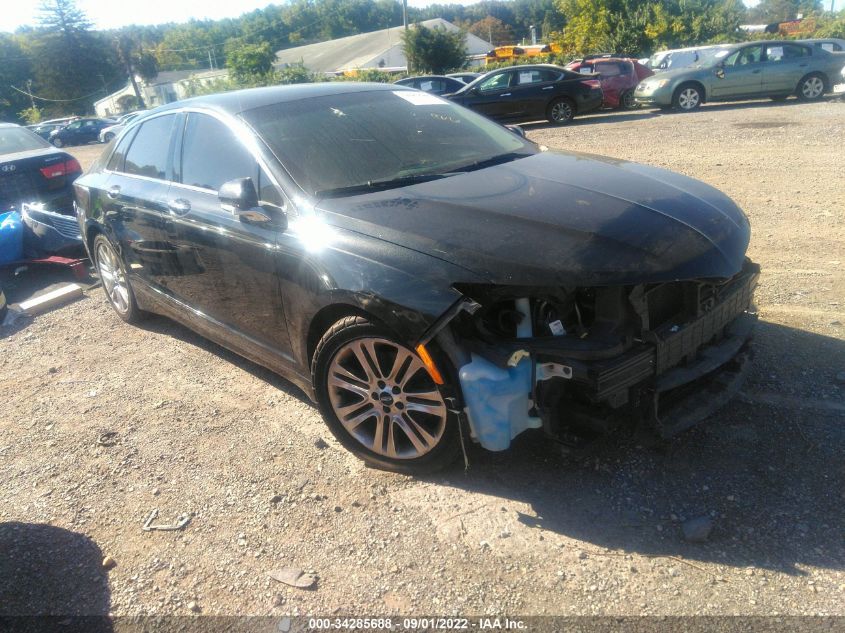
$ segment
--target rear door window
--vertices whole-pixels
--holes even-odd
[[[518,85],[521,86],[547,82],[556,80],[559,76],[559,74],[552,71],[546,70],[530,69],[532,70],[519,70],[517,73]]]
[[[130,174],[164,180],[166,178],[172,133],[175,115],[165,115],[148,120],[141,125],[132,142],[126,155],[123,172]]]
[[[118,144],[109,160],[107,167],[108,170],[120,172],[124,170],[124,163],[127,149],[129,147],[134,136],[134,132],[130,132],[123,137]]]
[[[238,178],[250,177],[255,181],[257,174],[257,162],[227,126],[213,117],[204,114],[189,113],[182,146],[181,183],[217,192],[223,183]]]

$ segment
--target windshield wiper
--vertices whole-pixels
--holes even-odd
[[[452,173],[429,173],[425,174],[408,175],[384,180],[373,180],[353,185],[339,187],[320,190],[315,192],[315,195],[320,198],[333,197],[378,191],[380,191],[427,182],[447,177]]]
[[[498,155],[490,158],[476,161],[463,166],[452,169],[450,173],[473,171],[501,164],[522,158],[527,157],[532,155],[532,153],[516,152],[510,152]]]

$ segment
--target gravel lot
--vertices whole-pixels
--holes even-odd
[[[99,288],[74,304],[4,330],[0,345],[0,389],[4,395],[0,433],[0,614],[44,613],[185,614],[619,614],[845,614],[845,247],[845,148],[845,102],[811,103],[710,105],[693,114],[675,115],[652,111],[584,117],[568,127],[526,126],[529,137],[543,144],[664,166],[707,181],[730,194],[749,214],[754,232],[749,255],[764,267],[757,299],[761,314],[754,371],[742,396],[707,424],[657,449],[625,435],[610,438],[583,455],[564,455],[535,435],[524,434],[506,454],[472,450],[468,472],[461,466],[424,480],[368,470],[338,446],[301,392],[279,378],[164,319],[154,318],[140,328],[125,325],[112,314]],[[295,566],[320,576],[314,590],[293,589],[267,578],[268,570]],[[685,542],[680,525],[687,519],[707,515],[715,524],[707,542]],[[153,507],[164,524],[188,513],[192,520],[182,532],[141,531]],[[102,148],[94,146],[70,150],[87,165]]]

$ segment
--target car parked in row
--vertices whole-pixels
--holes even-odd
[[[654,72],[636,60],[625,58],[611,58],[601,57],[576,60],[567,64],[566,68],[581,74],[598,74],[603,94],[603,107],[614,109],[618,108],[631,109],[637,107],[634,97],[634,90],[641,81],[654,74]]]
[[[434,75],[428,75],[424,76],[418,76],[400,79],[394,84],[414,88],[437,95],[452,93],[462,89],[466,84],[462,81],[456,78],[446,76]]]
[[[445,74],[448,77],[457,79],[465,84],[469,84],[470,83],[482,75],[484,73],[465,71]]]
[[[90,118],[80,118],[58,129],[52,131],[49,136],[50,143],[59,148],[74,145],[80,145],[99,141],[99,135],[101,130],[107,127],[114,125],[114,121],[110,119]]]
[[[821,48],[792,41],[772,40],[710,48],[702,51],[700,61],[692,67],[660,73],[641,82],[635,90],[635,100],[639,103],[686,111],[696,110],[704,101],[722,101],[766,97],[779,100],[795,95],[800,99],[809,101],[818,99],[831,90],[835,78],[845,61],[845,53],[835,52],[831,53]]]
[[[497,121],[510,122],[525,122],[545,119],[552,123],[567,124],[574,116],[586,113],[601,107],[603,96],[600,81],[596,75],[583,75],[559,66],[547,64],[519,66],[493,71],[482,76],[453,94],[445,95],[451,100],[483,114]]]
[[[99,133],[99,141],[103,143],[107,143],[114,139],[121,130],[127,125],[147,112],[144,110],[126,114],[118,118],[115,123],[101,129]]]
[[[81,174],[82,170],[78,161],[67,153],[55,148],[42,138],[30,130],[14,124],[0,123],[0,211],[14,207],[18,209],[23,202],[44,202],[47,209],[58,212],[71,213],[73,204],[73,191],[71,185]]]
[[[270,87],[200,97],[159,107],[127,127],[93,167],[75,183],[80,229],[115,313],[128,323],[141,319],[145,310],[164,314],[291,380],[318,404],[327,426],[342,445],[373,466],[409,473],[432,471],[452,462],[470,438],[488,450],[505,450],[524,429],[538,428],[557,441],[572,443],[636,422],[650,424],[668,438],[702,420],[740,388],[749,355],[745,346],[756,317],[750,312],[759,269],[745,258],[751,229],[744,213],[725,195],[704,183],[661,169],[612,159],[545,150],[474,112],[443,99],[399,86],[340,82]],[[572,71],[542,67],[561,81]]]

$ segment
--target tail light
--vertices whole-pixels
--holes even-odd
[[[43,167],[39,170],[45,178],[50,179],[64,176],[83,171],[80,164],[76,159],[72,158],[66,161]]]
[[[600,89],[601,87],[600,81],[596,79],[591,79],[587,80],[582,80],[580,83],[592,89]]]

